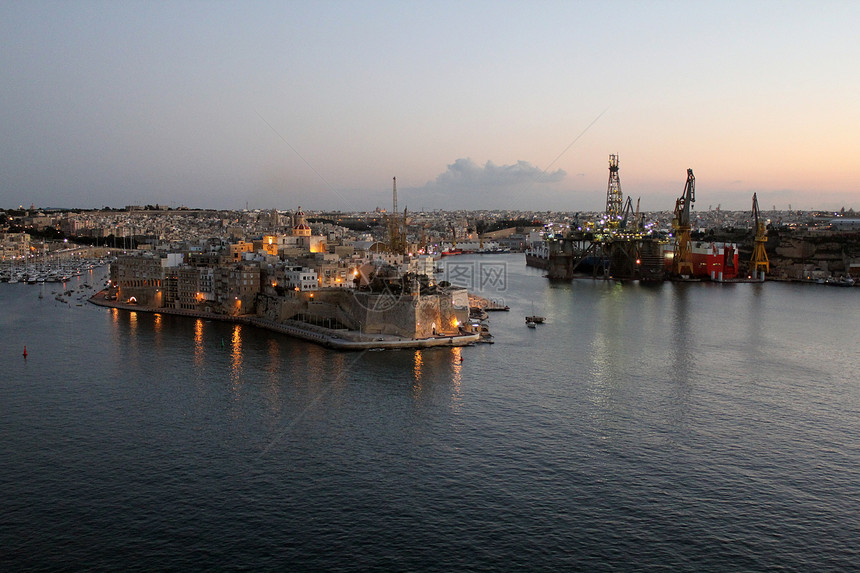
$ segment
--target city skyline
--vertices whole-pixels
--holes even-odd
[[[860,5],[851,2],[655,3],[538,2],[396,3],[391,2],[101,3],[6,2],[0,5],[4,41],[0,114],[4,127],[0,165],[0,204],[87,208],[144,204],[231,209],[294,208],[360,210],[391,207],[391,179],[396,175],[400,209],[468,209],[599,210],[604,206],[609,154],[619,154],[622,190],[649,211],[671,210],[684,185],[687,167],[696,172],[698,208],[748,209],[754,192],[763,208],[835,209],[860,207],[858,80],[850,71],[860,44],[852,28],[860,15]]]

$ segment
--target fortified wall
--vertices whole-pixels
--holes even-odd
[[[465,289],[452,289],[433,294],[414,296],[410,294],[398,295],[339,289],[299,293],[296,297],[278,297],[262,296],[258,298],[257,315],[275,321],[297,320],[331,328],[346,328],[368,334],[383,334],[411,338],[426,338],[434,336],[450,336],[458,334],[460,326],[467,323],[469,314],[468,297]]]

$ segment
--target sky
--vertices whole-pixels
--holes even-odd
[[[92,208],[150,204],[225,209],[369,210],[392,207],[392,178],[397,177],[398,209],[502,209],[576,211],[601,210],[605,207],[609,154],[619,155],[621,190],[645,211],[672,210],[691,167],[696,177],[696,209],[749,210],[754,192],[762,209],[860,209],[860,1],[801,1],[414,1],[78,1],[0,0],[0,208],[23,206]]]

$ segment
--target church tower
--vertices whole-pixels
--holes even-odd
[[[311,237],[311,229],[306,222],[304,213],[299,206],[294,218],[294,223],[292,231],[292,236],[297,237]]]

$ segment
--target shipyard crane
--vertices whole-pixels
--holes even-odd
[[[634,222],[636,231],[639,232],[643,231],[643,227],[642,216],[640,212],[640,199],[642,198],[637,198],[636,208],[634,214]]]
[[[638,230],[637,226],[638,212],[638,200],[637,203],[637,209],[635,214],[632,203],[632,199],[629,195],[625,202],[621,221],[619,227],[624,230],[634,232]],[[627,224],[631,225],[629,229]]]
[[[754,232],[755,232],[753,253],[750,262],[749,273],[752,278],[758,278],[760,270],[762,281],[765,273],[769,272],[769,262],[765,248],[767,237],[766,225],[760,218],[758,203],[756,194],[753,193],[752,211],[754,222]]]
[[[691,225],[690,216],[691,206],[695,201],[695,179],[692,169],[688,169],[684,193],[676,201],[673,222],[673,229],[675,236],[675,251],[673,261],[673,274],[678,276],[693,275],[691,232]]]
[[[475,223],[475,228],[479,238],[479,248],[482,252],[484,249],[484,242],[483,240],[484,236],[484,232],[486,229],[486,222],[482,219],[478,219]]]

